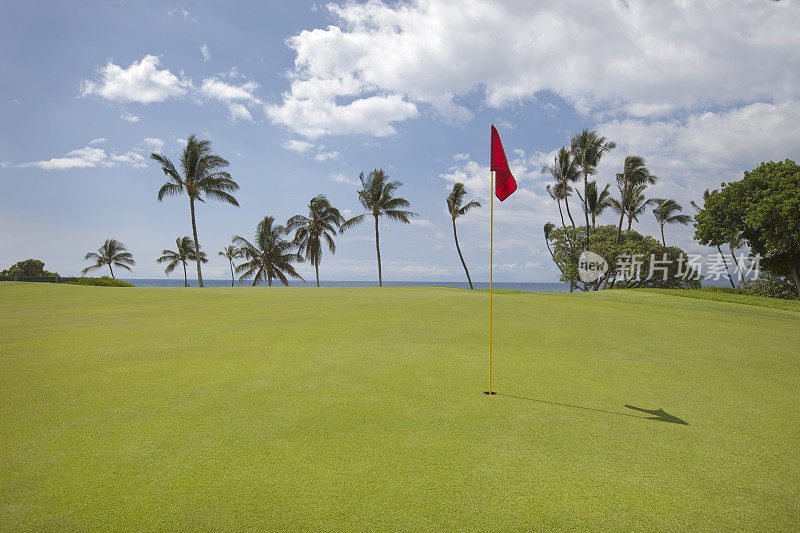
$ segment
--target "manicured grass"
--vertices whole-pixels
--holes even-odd
[[[688,289],[634,289],[638,291],[645,291],[684,297],[717,301],[772,308],[800,313],[800,301],[795,299],[790,300],[747,294],[740,294],[718,291]]]
[[[487,293],[435,288],[333,289],[127,289],[2,282],[0,300],[0,530],[326,529],[471,530],[591,529],[596,530],[798,530],[800,526],[800,317],[795,312],[639,291],[612,291],[590,294],[496,294],[494,384],[499,396],[485,396]],[[661,409],[689,425],[657,421],[625,404],[648,410]]]

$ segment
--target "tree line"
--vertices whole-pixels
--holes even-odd
[[[316,284],[319,288],[319,269],[325,248],[332,254],[336,252],[335,237],[372,217],[374,222],[379,287],[383,285],[379,227],[380,217],[407,224],[418,214],[409,210],[410,202],[396,194],[402,183],[391,179],[382,169],[376,169],[365,175],[362,171],[357,197],[365,212],[346,220],[324,195],[314,196],[308,205],[307,213],[293,216],[284,224],[278,224],[273,216],[267,216],[259,222],[252,240],[234,234],[231,243],[217,254],[229,261],[232,287],[235,283],[235,274],[241,280],[253,278],[253,286],[262,281],[271,286],[275,280],[286,286],[291,278],[304,280],[294,267],[294,263],[308,261],[315,269]],[[178,167],[164,154],[152,153],[151,158],[159,163],[167,181],[158,189],[157,198],[159,202],[170,196],[184,196],[188,199],[192,236],[177,237],[175,250],[164,249],[157,262],[166,264],[165,273],[169,276],[179,265],[183,268],[185,286],[188,286],[188,263],[196,263],[198,286],[203,287],[202,264],[209,262],[206,253],[200,249],[196,223],[196,207],[208,198],[236,206],[240,205],[233,194],[240,188],[227,170],[230,162],[211,151],[211,142],[190,135],[182,152]],[[135,262],[132,255],[120,241],[110,237],[95,251],[88,252],[83,259],[94,262],[82,270],[83,274],[106,266],[114,279],[114,267],[130,271]],[[467,191],[462,183],[456,183],[446,201],[452,220],[456,247],[471,289],[472,283],[457,238],[456,219],[481,204],[475,201],[464,202]]]

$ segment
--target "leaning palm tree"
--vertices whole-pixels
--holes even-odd
[[[162,250],[162,256],[157,259],[157,263],[168,263],[164,271],[168,276],[179,264],[183,264],[185,287],[189,287],[187,272],[187,261],[194,261],[198,260],[204,263],[208,262],[205,252],[196,253],[194,243],[190,237],[186,236],[176,238],[176,251],[166,249]]]
[[[621,198],[626,197],[630,188],[636,187],[642,185],[652,185],[658,180],[657,176],[652,175],[645,165],[645,160],[640,156],[630,155],[625,158],[623,168],[623,172],[616,175]],[[622,225],[624,220],[625,212],[620,212],[620,218],[618,226],[617,241],[619,244],[621,237]]]
[[[652,200],[655,207],[652,211],[660,227],[662,241],[662,245],[666,247],[664,235],[664,228],[665,224],[677,224],[687,225],[692,219],[690,215],[681,214],[682,208],[675,200],[658,198]]]
[[[563,199],[566,207],[567,213],[573,227],[575,227],[575,223],[570,211],[568,199],[573,189],[570,184],[576,182],[580,179],[580,171],[577,166],[571,152],[566,147],[562,147],[556,155],[554,161],[554,165],[544,165],[541,170],[542,173],[549,173],[555,179],[556,183],[553,191],[558,199]],[[563,224],[563,216],[562,214],[562,226]]]
[[[410,202],[400,197],[394,197],[394,193],[403,184],[398,181],[388,181],[389,176],[381,169],[377,169],[370,172],[366,178],[362,172],[359,176],[362,188],[358,192],[359,203],[369,212],[355,216],[343,223],[340,228],[342,232],[363,222],[367,215],[372,215],[374,219],[379,285],[382,286],[382,276],[379,237],[379,217],[385,216],[391,220],[399,221],[408,224],[411,218],[418,215],[416,213],[402,209],[410,206]]]
[[[616,143],[598,135],[595,131],[584,130],[573,137],[571,141],[571,152],[576,164],[582,173],[584,178],[584,200],[583,204],[585,216],[586,228],[586,237],[585,242],[587,250],[589,247],[589,210],[585,200],[588,196],[588,176],[596,173],[597,167],[605,153],[610,151],[616,147]]]
[[[113,270],[113,265],[130,271],[135,262],[131,253],[127,251],[124,244],[112,238],[113,239],[106,239],[102,246],[95,252],[89,252],[85,254],[84,260],[92,260],[96,263],[81,270],[84,275],[90,271],[98,269],[108,265],[112,278],[115,278]]]
[[[562,226],[566,227],[561,206],[561,201],[564,200],[567,204],[567,199],[573,190],[572,187],[562,182],[557,182],[551,185],[550,184],[546,185],[546,190],[548,194],[557,204],[562,224]]]
[[[234,259],[242,258],[242,252],[239,248],[232,244],[230,244],[217,254],[226,258],[230,261],[229,262],[232,280],[231,283],[231,287],[234,287]]]
[[[344,223],[344,219],[338,210],[332,206],[324,195],[319,195],[311,199],[308,208],[308,216],[296,215],[287,220],[286,232],[295,231],[294,242],[298,247],[298,254],[303,255],[315,268],[316,284],[319,288],[319,266],[322,260],[323,244],[324,240],[331,254],[335,254],[336,248],[333,237],[337,235],[338,228]]]
[[[184,192],[189,199],[191,222],[195,249],[200,249],[197,233],[195,214],[195,202],[204,202],[204,197],[222,201],[235,206],[239,205],[237,201],[230,193],[239,189],[238,185],[232,179],[229,173],[223,169],[229,166],[229,161],[211,152],[211,142],[207,140],[199,140],[191,134],[181,156],[180,164],[183,175],[179,173],[172,162],[163,154],[152,153],[150,157],[160,163],[167,180],[158,191],[158,200],[162,201],[165,196],[179,195]],[[199,257],[196,262],[199,287],[204,287]]]
[[[274,224],[274,217],[267,216],[257,226],[253,243],[238,235],[233,237],[233,241],[241,250],[246,261],[236,267],[236,272],[241,274],[240,279],[243,280],[253,276],[253,287],[260,281],[266,281],[271,288],[274,279],[279,280],[283,285],[288,286],[287,275],[296,278],[303,280],[293,267],[292,262],[304,260],[301,256],[293,252],[294,244],[283,237],[288,233],[283,226]]]
[[[461,252],[457,236],[456,223],[457,218],[464,215],[474,208],[482,206],[479,202],[472,200],[465,204],[463,202],[467,192],[466,188],[463,183],[458,182],[454,184],[452,192],[447,197],[446,202],[452,221],[455,243],[459,256],[467,277],[470,289],[473,289],[473,286],[466,263]]]
[[[610,185],[607,184],[601,192],[598,188],[597,182],[593,180],[588,184],[587,197],[585,201],[588,211],[591,216],[591,224],[592,228],[596,228],[596,219],[600,214],[613,205],[611,194],[609,191]]]

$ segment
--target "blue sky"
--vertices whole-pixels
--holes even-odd
[[[240,208],[208,202],[197,210],[199,238],[212,257],[204,276],[224,279],[228,265],[215,255],[236,233],[250,238],[259,219],[268,214],[282,220],[303,211],[311,197],[324,192],[339,209],[358,214],[354,184],[360,171],[381,168],[404,183],[401,192],[420,216],[411,226],[381,222],[385,280],[463,280],[443,199],[454,181],[462,181],[486,207],[460,220],[459,238],[474,280],[488,279],[488,136],[491,122],[497,124],[521,189],[495,210],[495,280],[554,282],[558,276],[545,248],[541,229],[546,220],[556,221],[558,211],[546,195],[540,167],[581,128],[593,128],[619,144],[601,166],[596,179],[610,184],[625,155],[641,154],[661,180],[651,195],[676,198],[690,213],[689,201],[767,159],[798,158],[800,150],[800,9],[797,2],[745,2],[738,5],[601,1],[597,2],[429,2],[320,4],[309,2],[166,3],[162,2],[5,2],[1,22],[0,136],[0,266],[35,256],[63,275],[76,274],[83,266],[82,255],[112,236],[126,243],[138,262],[130,277],[163,277],[155,258],[178,237],[190,233],[187,201],[182,198],[155,200],[162,176],[147,154],[154,149],[177,159],[182,140],[192,133],[212,140],[215,151],[231,161],[231,173],[240,186]],[[367,224],[339,238],[337,255],[323,259],[322,280],[370,280],[376,277],[373,234]],[[692,243],[690,228],[669,227],[666,239],[690,252],[710,253]],[[646,216],[637,229],[656,235],[653,216]]]

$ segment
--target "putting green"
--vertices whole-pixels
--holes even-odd
[[[440,288],[332,289],[216,289],[116,288],[1,283],[0,302],[0,530],[155,529],[424,529],[428,530],[635,529],[796,530],[800,528],[800,313],[635,290],[588,294],[496,294],[494,383],[498,396],[486,397],[487,292]]]

